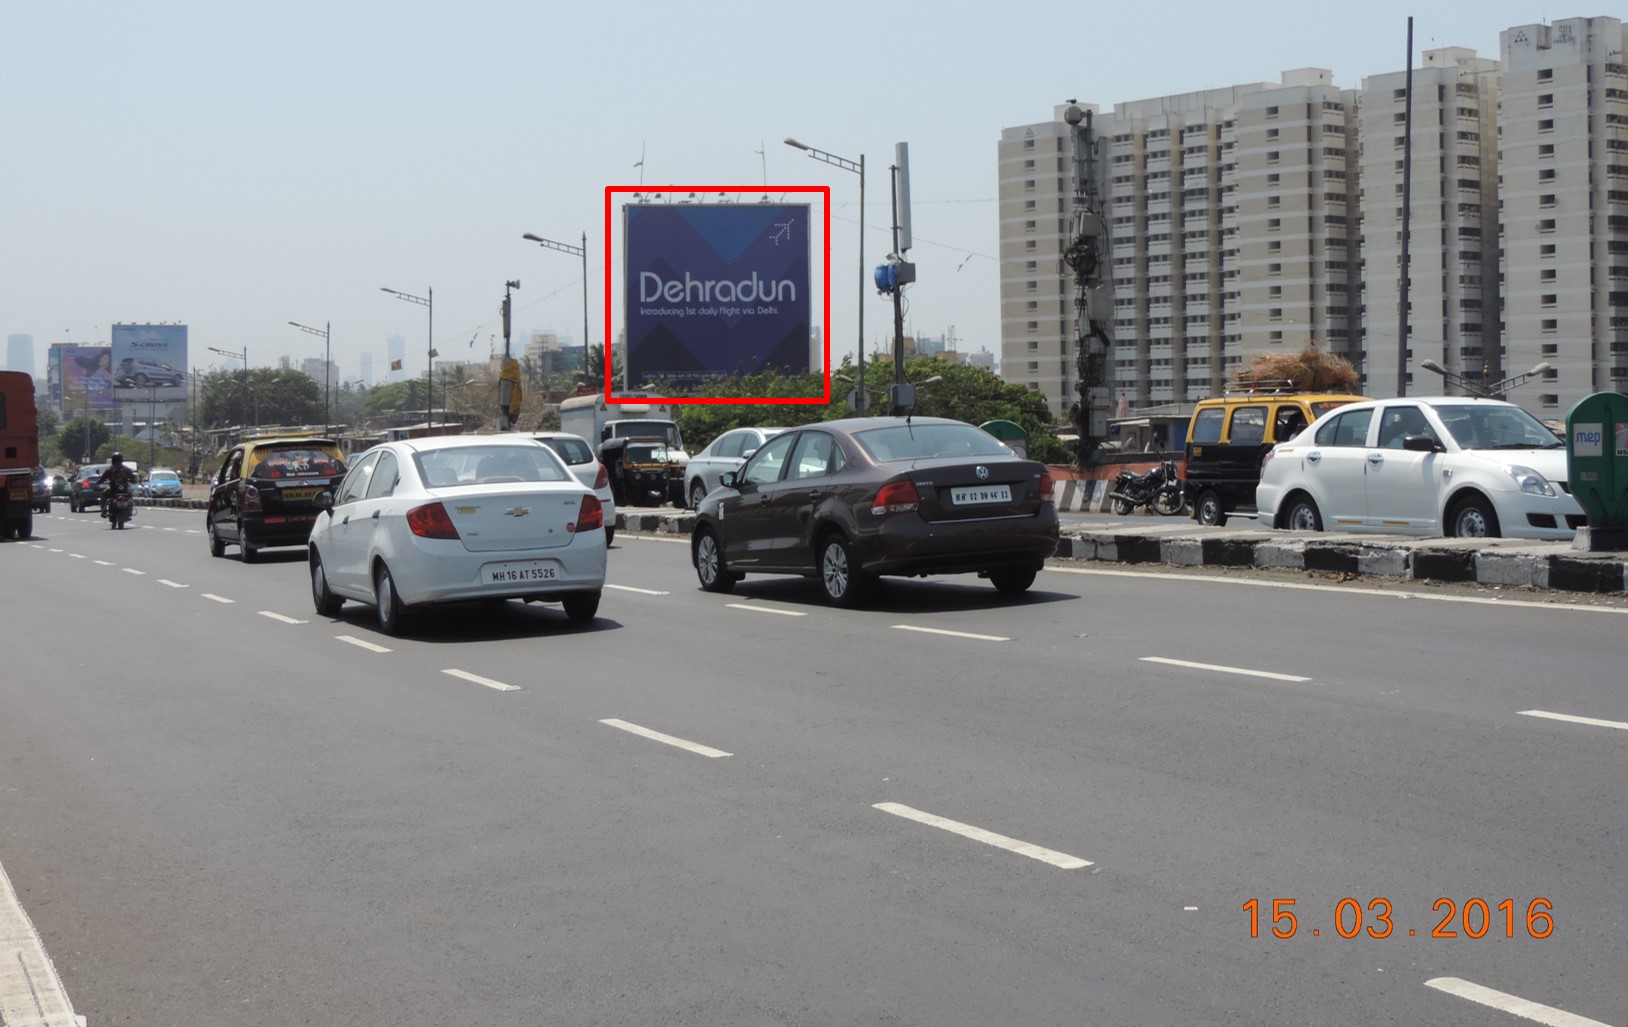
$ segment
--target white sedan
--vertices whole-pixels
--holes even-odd
[[[1516,405],[1498,400],[1461,397],[1410,397],[1349,403],[1323,415],[1292,441],[1279,444],[1268,455],[1256,495],[1261,521],[1280,528],[1474,537],[1509,537],[1570,540],[1586,516],[1568,488],[1565,444],[1538,420]]]
[[[699,453],[689,459],[685,472],[685,494],[690,510],[698,509],[702,500],[714,489],[720,487],[723,473],[739,470],[749,458],[770,438],[786,430],[785,428],[751,426],[734,429],[720,435]]]
[[[336,492],[319,495],[320,513],[308,540],[313,601],[319,615],[333,616],[347,598],[375,606],[380,629],[398,635],[412,609],[451,600],[513,600],[561,602],[570,621],[589,621],[596,615],[605,579],[607,546],[600,502],[552,450],[520,435],[423,438],[379,444],[355,459]]]

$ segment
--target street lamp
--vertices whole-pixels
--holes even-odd
[[[1498,398],[1504,396],[1509,390],[1543,374],[1551,369],[1551,365],[1544,361],[1527,371],[1495,382],[1476,381],[1458,372],[1451,371],[1432,360],[1427,359],[1420,362],[1419,366],[1442,376],[1448,384],[1457,386],[1480,398]]]
[[[535,242],[544,247],[579,256],[582,260],[583,276],[584,339],[584,361],[582,369],[585,378],[588,370],[589,351],[588,330],[589,325],[588,302],[588,274],[586,256],[586,235],[585,230],[582,234],[582,245],[577,247],[552,241],[531,233],[522,234],[523,240]],[[607,359],[607,377],[609,373],[609,363]]]
[[[331,426],[330,408],[331,322],[325,322],[325,326],[321,329],[295,322],[291,321],[287,323],[306,333],[323,337],[325,342],[324,375],[324,412],[325,418],[324,437],[328,436]]]
[[[437,353],[433,345],[433,289],[426,289],[426,296],[422,297],[381,286],[381,290],[403,300],[428,307],[428,334],[427,347],[428,361],[426,373],[427,393],[427,410],[426,425],[427,431],[433,422],[433,361]]]
[[[230,358],[242,360],[243,364],[245,391],[251,399],[253,414],[254,427],[258,429],[258,410],[257,397],[250,386],[249,370],[247,360],[247,350],[246,345],[242,351],[230,351],[214,347],[208,347],[210,351]]]
[[[864,256],[864,226],[865,156],[861,154],[857,162],[811,147],[792,137],[788,137],[783,141],[787,145],[805,151],[810,157],[857,174],[859,178],[859,241],[858,280],[859,284],[858,305],[858,366],[857,389],[852,395],[856,397],[856,412],[863,413],[868,405],[868,394],[864,387],[865,363],[865,344],[863,326],[863,314],[866,297],[866,272]]]

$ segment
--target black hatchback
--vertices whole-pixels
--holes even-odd
[[[1007,595],[1025,592],[1060,541],[1051,473],[1044,464],[1018,457],[999,440],[971,424],[950,419],[879,417],[829,421],[788,430],[771,438],[699,505],[692,535],[692,560],[704,590],[727,593],[746,573],[798,574],[817,578],[828,603],[847,607],[862,598],[880,577],[978,573]]]
[[[304,546],[318,514],[315,496],[336,486],[347,470],[337,443],[326,438],[257,438],[240,444],[226,454],[211,486],[206,526],[212,556],[223,556],[227,544],[238,544],[243,562],[254,562],[259,549],[272,546]]]

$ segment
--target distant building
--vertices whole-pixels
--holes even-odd
[[[339,385],[340,379],[337,365],[319,358],[306,358],[300,362],[300,371],[315,382],[319,388],[325,390],[335,388]]]
[[[363,352],[359,360],[359,379],[364,387],[371,387],[373,380],[373,358],[371,352]]]

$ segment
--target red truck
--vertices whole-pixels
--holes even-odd
[[[35,470],[40,465],[37,415],[32,376],[23,372],[0,371],[0,539],[12,537],[22,540],[32,537],[33,502],[32,485]]]

